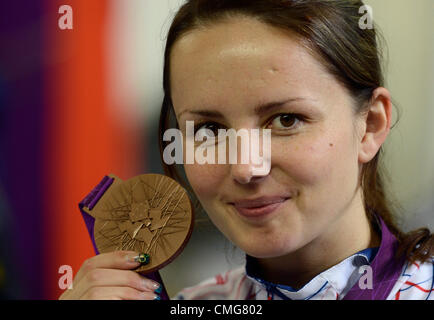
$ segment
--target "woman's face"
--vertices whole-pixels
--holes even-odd
[[[354,107],[350,95],[293,36],[252,19],[241,18],[189,33],[177,41],[173,49],[171,59],[171,79],[172,99],[179,125],[185,136],[186,120],[194,121],[195,126],[203,123],[207,128],[240,129],[268,128],[272,130],[271,145],[271,168],[267,175],[257,176],[251,173],[252,164],[185,164],[185,170],[189,181],[203,207],[215,225],[235,244],[250,255],[259,258],[277,257],[296,251],[314,240],[326,236],[333,236],[335,224],[358,205],[357,201],[359,164],[358,159],[359,145],[358,118],[353,114]],[[281,105],[256,108],[272,102],[290,101]]]

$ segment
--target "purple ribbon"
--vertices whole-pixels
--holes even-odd
[[[97,186],[79,203],[79,207],[88,231],[96,254],[99,254],[95,241],[94,234],[94,227],[95,219],[90,215],[83,210],[84,207],[87,207],[91,211],[98,201],[111,185],[115,179],[105,176]],[[156,272],[147,273],[146,277],[157,282],[161,284],[162,289],[159,295],[162,300],[170,300],[165,287],[163,283],[162,279],[158,271],[154,271]]]
[[[386,300],[396,282],[400,276],[405,261],[405,257],[396,258],[395,256],[398,246],[398,242],[394,235],[390,231],[380,216],[377,216],[381,224],[382,237],[380,247],[374,259],[370,265],[372,269],[372,289],[367,288],[365,289],[360,288],[359,283],[356,283],[345,296],[342,300]]]

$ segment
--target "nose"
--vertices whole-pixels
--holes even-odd
[[[270,172],[271,166],[271,152],[270,131],[264,132],[263,131],[264,137],[260,138],[259,130],[250,130],[250,143],[243,143],[243,139],[241,144],[237,146],[237,153],[238,163],[231,163],[231,173],[234,180],[241,184],[246,184],[263,180]],[[262,147],[262,156],[260,156],[260,147]]]
[[[247,184],[257,182],[255,183],[262,181],[268,174],[268,172],[261,170],[255,170],[256,166],[252,163],[246,164],[231,164],[231,175],[235,181],[241,184]]]

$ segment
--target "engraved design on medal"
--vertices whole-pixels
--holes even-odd
[[[100,200],[101,204],[90,213],[95,217],[94,233],[96,244],[100,253],[121,250],[130,250],[149,254],[149,260],[146,265],[139,267],[138,271],[144,271],[159,268],[166,264],[180,252],[191,234],[193,221],[193,214],[191,204],[186,191],[174,180],[166,176],[155,174],[146,174],[130,179],[110,188],[107,196]]]

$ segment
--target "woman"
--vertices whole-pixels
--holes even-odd
[[[185,164],[186,183],[174,166],[163,163],[166,173],[181,182],[197,199],[211,220],[228,239],[246,253],[246,266],[180,291],[178,299],[433,299],[433,237],[427,228],[404,234],[395,224],[390,207],[386,200],[379,163],[382,146],[391,128],[391,95],[384,87],[375,29],[363,29],[359,27],[361,1],[335,0],[326,1],[308,0],[191,0],[182,6],[169,29],[165,54],[164,85],[165,94],[160,121],[160,146],[162,152],[166,145],[162,138],[174,118],[179,129],[185,134],[187,121],[194,121],[195,130],[208,129],[216,135],[219,129],[271,129],[271,167],[266,173],[253,170],[256,164]],[[63,294],[61,298],[94,298],[149,299],[158,298],[150,281],[128,270],[138,265],[133,259],[137,253],[118,252],[96,256],[86,261],[74,280],[74,289]]]

